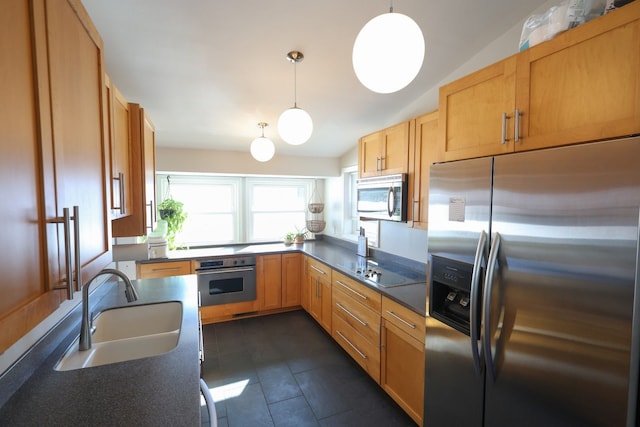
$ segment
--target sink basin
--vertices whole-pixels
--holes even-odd
[[[92,337],[92,342],[96,343],[170,332],[180,329],[182,318],[182,304],[176,300],[168,302],[133,306],[127,306],[105,310],[95,317],[93,324],[95,331]]]
[[[93,343],[91,349],[84,351],[79,351],[78,338],[74,341],[59,363],[55,366],[55,370],[60,371],[79,369],[150,357],[168,352],[177,346],[180,333],[182,317],[182,303],[174,301],[170,302],[124,307],[106,310],[98,315],[94,320],[95,332],[92,338]]]

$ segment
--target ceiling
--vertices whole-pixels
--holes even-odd
[[[396,0],[393,11],[411,16],[422,29],[425,39],[425,60],[416,80],[395,94],[375,94],[360,84],[352,69],[351,52],[357,34],[368,20],[389,10],[389,0],[325,0],[321,1],[277,0],[82,0],[104,41],[106,71],[128,101],[140,103],[148,112],[156,128],[156,144],[160,147],[179,147],[248,152],[251,141],[261,135],[257,122],[265,121],[271,125],[264,132],[276,144],[276,155],[311,157],[339,157],[354,147],[359,137],[416,115],[405,110],[426,92],[482,48],[525,18],[545,1],[539,0]],[[289,146],[277,135],[277,121],[280,114],[294,103],[294,67],[297,67],[297,105],[310,113],[314,123],[314,131],[309,141],[299,146]],[[284,57],[291,50],[300,50],[306,58],[295,66]],[[428,111],[426,106],[417,114]]]

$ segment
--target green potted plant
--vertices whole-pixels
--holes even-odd
[[[294,241],[297,244],[303,243],[305,238],[307,237],[307,232],[306,227],[301,228],[303,229],[298,229],[296,226],[296,231]]]
[[[287,246],[292,244],[293,243],[296,236],[296,233],[293,232],[289,232],[285,234],[284,239],[284,244],[287,245]]]
[[[188,214],[184,210],[184,206],[182,202],[177,201],[172,198],[166,198],[158,207],[160,218],[167,222],[167,242],[169,250],[173,250],[177,248],[177,246],[175,242],[176,236],[182,229]]]

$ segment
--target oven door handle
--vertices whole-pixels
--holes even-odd
[[[197,274],[220,274],[227,273],[244,272],[248,272],[255,271],[255,265],[250,267],[228,268],[211,269],[203,268],[199,268],[195,270]]]

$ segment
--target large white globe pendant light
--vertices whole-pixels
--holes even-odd
[[[416,76],[421,69],[424,57],[425,47],[424,37],[420,28],[413,19],[405,15],[393,12],[393,6],[390,6],[390,12],[374,17],[361,29],[354,43],[352,58],[354,70],[358,78],[363,85],[372,91],[383,94],[396,92],[407,86]]]
[[[269,161],[274,155],[275,151],[275,147],[273,142],[269,139],[264,136],[264,128],[269,125],[265,122],[259,122],[258,125],[262,130],[262,135],[251,142],[250,151],[255,160],[262,162]]]
[[[300,145],[308,141],[313,131],[313,123],[309,114],[304,110],[297,107],[297,85],[296,64],[304,59],[304,55],[300,52],[296,51],[292,51],[287,54],[287,59],[294,64],[294,106],[284,111],[280,116],[278,122],[278,131],[282,139],[287,143],[293,145]]]

